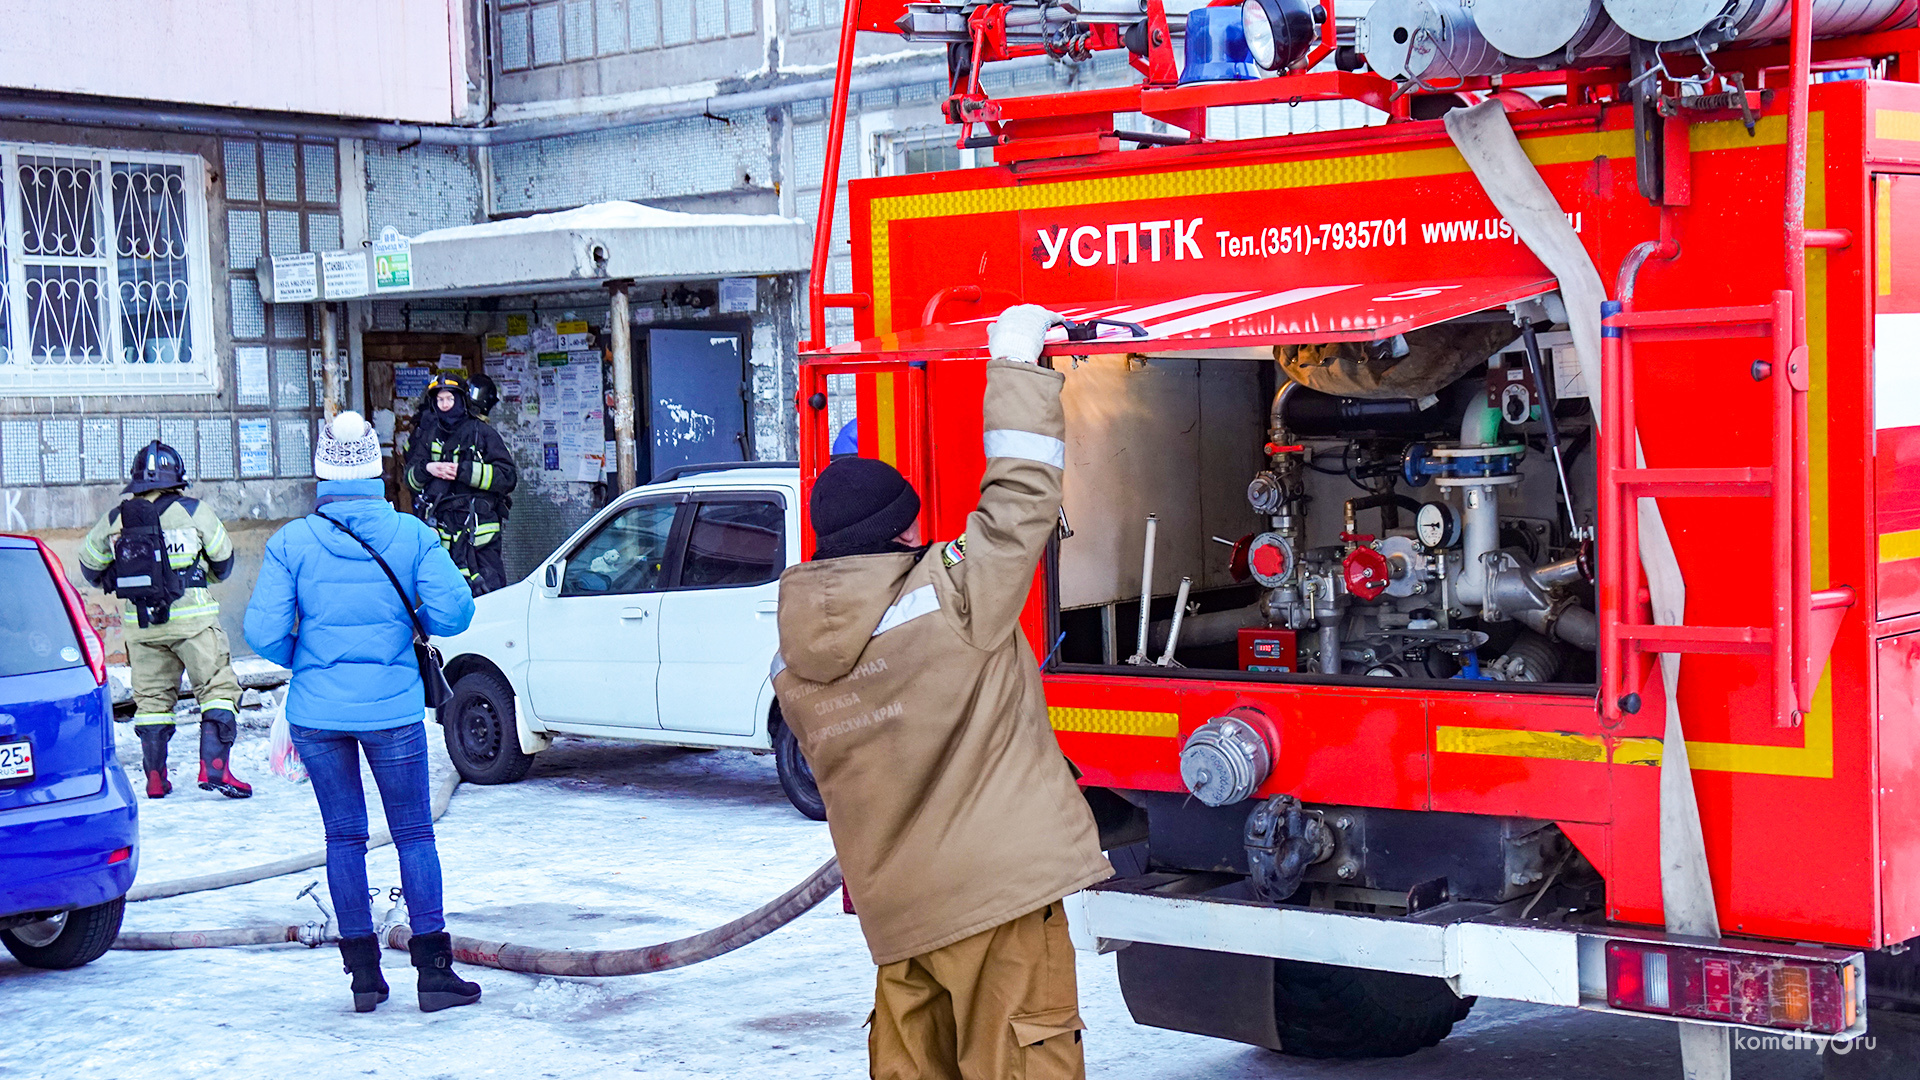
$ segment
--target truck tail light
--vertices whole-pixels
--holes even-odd
[[[1606,946],[1608,1000],[1613,1009],[1834,1035],[1852,1028],[1859,1016],[1855,969],[1845,961],[1806,960],[1614,940]]]

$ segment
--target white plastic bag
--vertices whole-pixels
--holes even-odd
[[[290,727],[283,710],[273,721],[270,732],[269,747],[270,766],[274,774],[295,783],[305,781],[308,775],[291,738]]]

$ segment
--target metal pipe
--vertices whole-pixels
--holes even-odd
[[[630,491],[637,483],[635,427],[635,404],[629,290],[632,281],[623,280],[607,283],[610,302],[609,316],[615,401],[613,418],[616,449],[617,492]]]
[[[1152,663],[1149,651],[1149,625],[1157,528],[1157,516],[1149,514],[1147,518],[1142,571],[1142,593],[1138,621],[1136,652],[1127,660],[1129,664],[1144,665]]]
[[[1574,556],[1541,566],[1531,571],[1532,580],[1543,590],[1550,590],[1557,587],[1579,583],[1587,577],[1580,557]]]
[[[1337,621],[1338,617],[1336,613],[1330,617],[1321,617],[1317,631],[1318,651],[1318,666],[1321,674],[1339,675],[1341,671],[1340,647],[1341,643]]]
[[[1175,602],[1175,606],[1163,653],[1157,662],[1158,667],[1172,666],[1174,654],[1178,644],[1188,598],[1192,583],[1191,576],[1183,576],[1179,585]]]
[[[1499,549],[1499,519],[1494,487],[1486,484],[1474,484],[1461,487],[1463,507],[1463,563],[1457,586],[1457,594],[1462,605],[1479,608],[1484,602],[1487,590],[1487,572],[1485,556]],[[1460,441],[1461,447],[1481,447],[1493,445],[1497,435],[1500,414],[1493,408],[1476,404],[1469,406],[1463,420]]]
[[[830,264],[832,225],[839,184],[840,164],[849,96],[860,0],[846,0],[836,64],[831,108],[826,137],[825,156],[809,279],[809,341],[802,351],[819,351],[825,347],[825,292]]]

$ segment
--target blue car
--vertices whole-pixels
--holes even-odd
[[[128,891],[137,871],[137,812],[132,789],[115,756],[104,647],[56,556],[35,538],[0,534],[0,943],[24,965],[52,969],[76,968],[102,956],[118,936]]]

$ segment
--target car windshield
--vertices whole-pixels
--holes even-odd
[[[40,553],[34,548],[0,548],[0,581],[8,582],[8,587],[0,590],[0,677],[34,673],[82,665],[85,661],[63,600]]]

